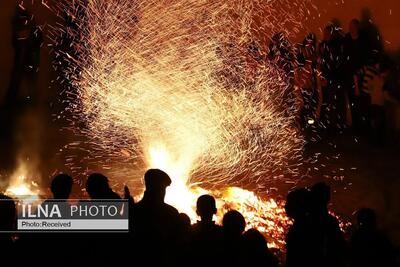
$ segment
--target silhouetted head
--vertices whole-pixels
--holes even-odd
[[[265,237],[256,229],[252,228],[245,232],[242,237],[243,237],[243,247],[248,251],[261,253],[265,253],[268,249],[268,246]]]
[[[296,61],[297,60],[298,67],[302,68],[305,67],[305,66],[307,62],[305,52],[306,49],[304,48],[300,48],[298,49],[299,53],[297,55]]]
[[[352,19],[349,25],[349,32],[353,38],[354,36],[356,39],[359,35],[360,31],[360,21],[357,19]]]
[[[210,195],[202,195],[197,199],[196,208],[196,213],[200,216],[202,221],[210,222],[212,219],[213,215],[217,213],[216,203],[214,197]]]
[[[179,213],[179,221],[180,227],[179,227],[182,231],[186,231],[189,230],[190,226],[191,226],[191,222],[190,218],[187,214],[183,213]]]
[[[339,18],[335,17],[337,18],[332,18],[331,21],[331,23],[334,27],[336,31],[342,31],[342,23]]]
[[[374,210],[369,208],[364,208],[357,211],[357,223],[360,228],[375,229],[377,224],[376,221],[376,214]]]
[[[273,35],[269,44],[269,50],[268,54],[271,59],[275,58],[276,56],[283,57],[287,56],[288,53],[289,55],[290,47],[291,46],[284,32],[278,32]]]
[[[94,173],[90,175],[89,176],[86,183],[86,190],[91,198],[94,199],[104,199],[108,197],[110,191],[112,191],[110,187],[109,188],[108,178],[102,174],[98,173]]]
[[[329,204],[331,197],[330,188],[327,184],[323,182],[321,182],[314,184],[311,188],[311,203],[312,207],[315,212],[323,212],[327,211],[327,205]]]
[[[314,59],[315,61],[316,51],[316,41],[317,43],[316,37],[314,33],[308,33],[303,42],[298,44],[297,52],[297,62],[299,65],[299,67],[302,67],[308,64],[311,64]]]
[[[286,36],[284,32],[279,32],[275,33],[272,37],[272,41],[273,41],[278,44],[282,44],[286,42],[287,41]]]
[[[144,176],[146,190],[145,194],[154,200],[159,201],[164,201],[165,194],[166,192],[166,188],[171,184],[171,180],[167,173],[161,170],[157,169],[151,169],[147,170]]]
[[[240,236],[243,232],[245,228],[246,224],[245,220],[242,214],[239,212],[235,210],[229,210],[223,217],[223,228],[224,232],[231,236]]]
[[[307,47],[307,46],[315,48],[316,46],[316,37],[314,33],[308,33],[303,42],[303,45]]]
[[[73,181],[72,177],[66,174],[60,174],[56,176],[52,179],[51,186],[51,191],[53,195],[54,199],[68,199],[72,189]]]
[[[324,29],[323,35],[323,39],[324,41],[328,41],[332,40],[332,39],[334,35],[335,27],[331,24],[327,25]]]
[[[14,223],[16,214],[16,208],[15,203],[12,198],[9,197],[3,194],[0,194],[0,230],[3,231],[9,231],[13,230]]]
[[[371,24],[372,22],[372,13],[371,9],[370,9],[366,7],[361,10],[361,19],[363,23],[366,23]]]
[[[287,214],[290,218],[295,219],[295,220],[303,218],[306,216],[310,209],[310,191],[304,188],[300,188],[295,190],[288,193],[285,205],[285,210]]]

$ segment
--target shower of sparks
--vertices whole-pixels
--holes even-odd
[[[233,186],[255,185],[265,191],[269,181],[285,174],[293,175],[301,158],[303,139],[296,126],[295,118],[297,113],[295,105],[290,105],[290,76],[281,65],[267,58],[267,44],[274,33],[281,32],[290,38],[301,29],[301,22],[307,15],[307,1],[279,0],[229,1],[211,0],[160,0],[155,1],[105,0],[81,0],[62,5],[59,13],[65,20],[66,26],[56,28],[55,37],[58,47],[57,53],[61,62],[68,63],[64,77],[72,85],[66,94],[69,100],[68,110],[74,114],[73,129],[88,137],[88,148],[92,153],[92,161],[107,168],[114,177],[128,176],[139,181],[146,168],[160,168],[168,173],[173,181],[167,193],[166,200],[195,219],[192,208],[198,195],[209,192],[221,192],[218,201],[240,210],[245,214],[249,224],[269,233],[283,231],[273,223],[289,221],[284,215],[282,207],[273,200],[263,201],[250,192]]]

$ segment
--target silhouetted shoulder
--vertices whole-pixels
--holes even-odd
[[[328,228],[329,226],[331,230],[332,229],[333,229],[341,231],[338,219],[334,216],[330,214],[329,213],[326,217],[326,221],[325,222]]]
[[[165,203],[164,206],[166,210],[170,213],[178,216],[179,214],[178,210],[174,207],[170,205]]]

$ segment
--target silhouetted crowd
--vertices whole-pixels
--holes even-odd
[[[400,104],[400,77],[399,68],[394,61],[385,52],[383,42],[378,30],[370,19],[365,18],[362,22],[354,18],[350,23],[347,34],[336,22],[329,23],[323,30],[323,38],[319,42],[315,34],[309,32],[302,42],[293,44],[283,32],[276,33],[270,39],[268,47],[262,48],[254,41],[248,45],[248,55],[254,62],[274,65],[284,73],[289,83],[282,106],[283,110],[288,110],[296,106],[299,124],[305,129],[326,131],[330,136],[348,128],[352,128],[361,135],[366,136],[375,143],[382,144],[387,136],[387,129],[389,125],[395,125],[399,119],[397,114]],[[18,97],[21,85],[24,81],[29,83],[28,90],[28,98],[34,101],[37,97],[37,82],[40,59],[40,51],[43,44],[42,28],[36,24],[33,14],[17,6],[12,23],[12,42],[14,49],[14,61],[6,103],[12,106]],[[64,52],[57,53],[56,58],[65,53],[78,57],[80,51],[75,51],[71,45],[71,38],[66,31],[59,49]],[[67,17],[65,26],[73,31],[77,30],[73,18]],[[60,60],[59,66],[68,65],[67,61]],[[236,77],[231,77],[233,85]],[[248,64],[256,67],[260,64]],[[229,44],[234,47],[238,44]]]
[[[270,46],[270,58],[274,59],[288,74],[293,76],[295,96],[297,96],[300,109],[299,120],[303,128],[313,128],[317,125],[331,135],[349,128],[354,129],[356,133],[369,138],[374,144],[383,144],[387,136],[388,120],[391,116],[387,112],[388,108],[400,105],[400,81],[395,63],[384,51],[382,41],[378,31],[371,21],[362,22],[354,18],[350,23],[348,33],[344,33],[341,27],[334,23],[328,24],[323,31],[323,39],[318,43],[316,37],[313,33],[308,34],[303,42],[296,45],[295,52],[291,55],[289,43],[283,34],[275,35]],[[393,125],[398,118],[392,118],[389,124]]]
[[[190,217],[164,202],[167,187],[171,184],[171,179],[166,173],[158,169],[150,169],[144,174],[145,191],[141,200],[135,203],[126,185],[123,198],[129,201],[129,233],[18,233],[0,233],[1,262],[2,266],[117,266],[121,265],[156,266],[299,266],[352,266],[356,267],[375,266],[395,266],[395,253],[390,241],[377,227],[375,211],[368,209],[360,209],[357,214],[357,229],[352,235],[351,240],[346,240],[337,219],[329,213],[327,206],[330,200],[330,187],[324,183],[317,183],[309,189],[302,188],[289,192],[285,207],[287,215],[294,221],[286,235],[286,259],[279,259],[269,248],[265,237],[256,229],[246,229],[246,221],[242,214],[234,209],[223,214],[222,225],[217,224],[213,219],[217,212],[216,201],[212,195],[202,195],[197,199],[196,211],[200,219],[195,224],[191,224]],[[86,190],[91,199],[96,200],[122,198],[110,188],[108,178],[100,173],[90,174],[86,182]],[[0,194],[0,231],[15,229],[16,210],[15,203],[6,196]],[[56,175],[50,185],[54,200],[67,201],[72,190],[73,179],[65,174]]]

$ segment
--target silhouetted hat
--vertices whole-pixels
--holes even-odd
[[[144,176],[145,184],[146,189],[161,188],[165,188],[171,184],[171,180],[167,173],[161,170],[157,169],[151,169],[147,170]]]

